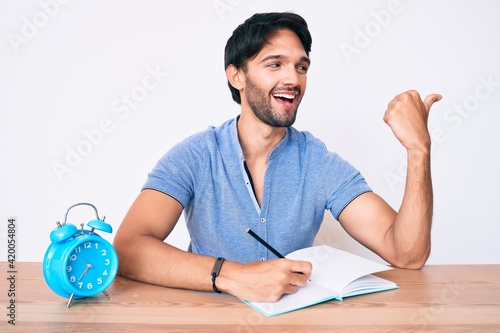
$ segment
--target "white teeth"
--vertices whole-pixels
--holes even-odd
[[[294,99],[295,95],[286,94],[282,93],[278,94],[275,94],[272,96],[277,97],[278,97],[290,99]]]

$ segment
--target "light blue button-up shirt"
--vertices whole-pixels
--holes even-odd
[[[268,157],[268,166],[265,174],[262,204],[258,206],[251,183],[244,166],[245,159],[237,135],[237,118],[228,121],[217,127],[211,127],[184,140],[170,149],[158,162],[150,174],[143,188],[160,191],[178,200],[183,206],[193,252],[242,262],[277,258],[244,230],[250,228],[283,255],[298,249],[311,246],[322,222],[325,210],[330,210],[336,220],[345,207],[356,197],[371,190],[358,170],[336,154],[328,151],[324,143],[307,132],[301,132],[290,126],[284,138],[273,150]]]

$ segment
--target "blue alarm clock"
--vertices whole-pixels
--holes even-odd
[[[113,227],[99,218],[96,207],[89,203],[78,203],[68,208],[63,224],[57,221],[57,228],[52,231],[50,235],[51,243],[44,256],[42,268],[45,281],[52,290],[59,295],[68,299],[67,307],[70,307],[74,299],[79,299],[96,295],[102,292],[109,299],[109,295],[106,290],[111,284],[115,278],[118,270],[118,257],[115,249],[110,243],[96,233],[95,230],[111,233]],[[86,204],[94,209],[97,218],[88,222],[87,226],[90,230],[84,229],[84,223],[80,224],[80,229],[71,223],[67,223],[67,215],[72,208]]]

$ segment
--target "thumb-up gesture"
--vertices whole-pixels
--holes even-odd
[[[423,101],[416,90],[411,90],[395,96],[393,100],[388,104],[388,108],[385,113],[384,120],[388,125],[396,137],[407,150],[417,150],[426,152],[430,151],[431,140],[427,125],[428,117],[431,106],[443,97],[438,94],[429,94]]]

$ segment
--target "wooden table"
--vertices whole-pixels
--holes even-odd
[[[267,318],[231,295],[172,289],[141,283],[118,276],[108,291],[111,296],[108,300],[103,294],[93,297],[75,301],[70,308],[66,307],[67,300],[53,293],[43,281],[40,263],[16,263],[15,308],[15,326],[9,324],[9,282],[6,277],[1,279],[0,302],[2,310],[0,332],[282,332],[500,332],[500,265],[429,265],[418,271],[396,269],[375,275],[397,282],[399,289],[345,299],[341,302],[331,301],[275,317]],[[7,278],[7,262],[0,263]]]

